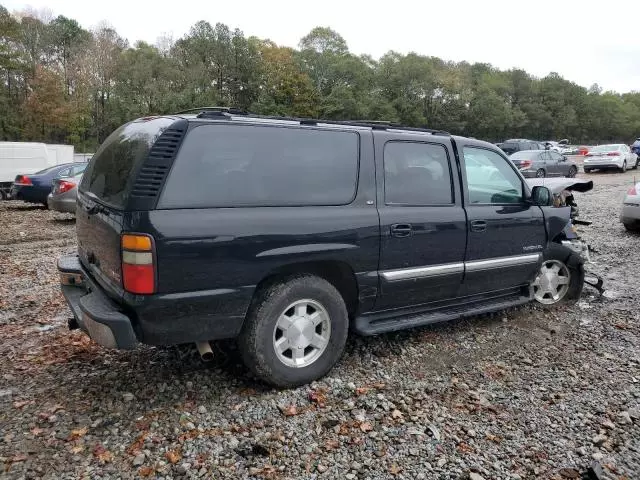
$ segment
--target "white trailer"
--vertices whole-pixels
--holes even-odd
[[[50,161],[53,165],[57,165],[67,163],[74,163],[74,148],[72,145],[50,144],[46,144],[47,149]]]
[[[8,198],[12,183],[17,175],[34,173],[57,164],[52,162],[47,147],[44,143],[18,142],[0,142],[0,198],[4,199]]]

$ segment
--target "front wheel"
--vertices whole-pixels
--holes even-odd
[[[577,168],[574,166],[572,166],[569,170],[568,174],[567,175],[568,178],[573,178],[576,176],[577,172]]]
[[[569,248],[556,244],[551,244],[543,254],[543,262],[532,284],[533,296],[536,301],[546,307],[562,303],[575,303],[579,298],[583,288],[584,280],[584,273],[583,262],[580,256]]]
[[[344,299],[333,285],[320,277],[305,274],[294,276],[277,281],[259,291],[250,308],[238,340],[241,354],[246,365],[261,380],[278,387],[293,387],[309,383],[320,378],[329,372],[342,355],[347,338],[349,321]]]
[[[546,176],[544,169],[538,169],[535,176],[538,178],[542,178]]]

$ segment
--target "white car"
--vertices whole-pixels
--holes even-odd
[[[568,139],[563,139],[559,141],[545,141],[544,143],[546,147],[550,150],[553,150],[557,152],[562,154],[568,145],[569,141]]]
[[[610,144],[606,145],[599,145],[590,149],[584,159],[583,168],[586,174],[596,169],[600,170],[607,169],[617,169],[624,173],[629,168],[634,169],[638,167],[638,156],[632,152],[629,146],[624,144]]]
[[[629,231],[633,231],[637,232],[640,231],[640,183],[637,183],[629,189],[624,199],[620,219],[624,226]]]

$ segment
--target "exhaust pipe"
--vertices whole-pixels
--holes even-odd
[[[200,355],[201,359],[206,362],[212,361],[214,359],[214,355],[209,342],[205,341],[203,342],[196,342],[196,346]]]

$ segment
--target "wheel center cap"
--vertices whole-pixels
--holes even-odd
[[[293,322],[293,323],[286,333],[287,338],[291,346],[295,348],[306,348],[310,343],[314,329],[313,324],[309,319],[300,317]]]
[[[549,273],[547,273],[542,276],[541,281],[541,286],[544,291],[549,291],[554,290],[557,288],[558,282],[556,275]]]

